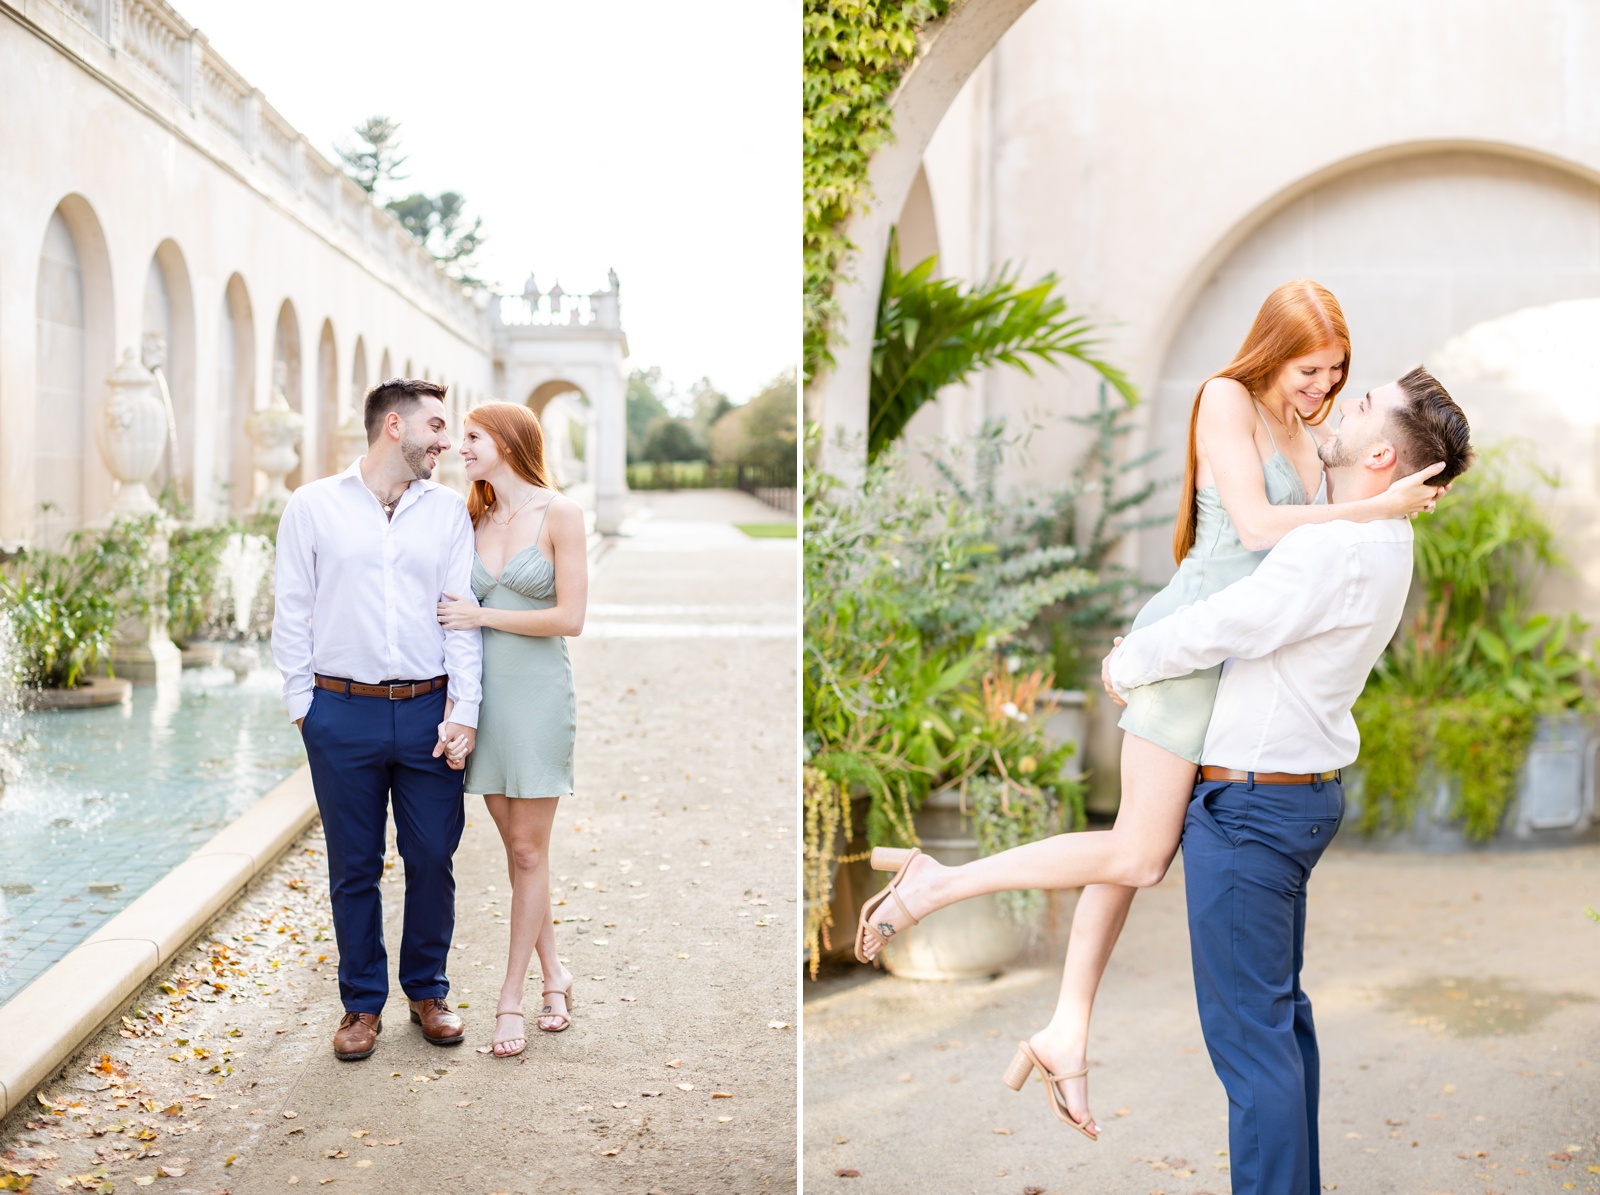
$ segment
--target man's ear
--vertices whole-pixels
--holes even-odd
[[[404,423],[398,411],[392,410],[386,413],[383,429],[385,433],[397,440],[403,439],[404,433]]]
[[[1366,455],[1364,466],[1376,471],[1383,471],[1396,465],[1398,460],[1398,453],[1393,445],[1385,441],[1380,440],[1373,443]]]

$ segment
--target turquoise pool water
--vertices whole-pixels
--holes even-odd
[[[136,685],[131,704],[94,710],[6,714],[0,734],[20,760],[22,772],[0,791],[0,1003],[4,1003],[304,762],[300,737],[283,712],[276,669],[257,669],[241,685],[223,668],[185,670],[180,683],[164,690]]]

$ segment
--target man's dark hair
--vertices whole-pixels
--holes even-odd
[[[1464,413],[1442,386],[1425,368],[1419,365],[1397,381],[1407,401],[1390,408],[1386,422],[1396,441],[1399,475],[1407,476],[1437,462],[1444,461],[1445,468],[1429,480],[1431,484],[1447,485],[1465,472],[1476,457],[1470,442],[1470,429]]]
[[[369,445],[375,441],[389,411],[397,411],[403,419],[410,415],[420,401],[426,397],[434,397],[443,401],[447,393],[447,387],[429,381],[417,379],[393,378],[378,384],[366,394],[364,409],[364,424]]]

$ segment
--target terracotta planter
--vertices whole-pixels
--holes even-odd
[[[20,705],[30,710],[65,710],[94,708],[124,703],[131,700],[132,683],[126,679],[94,676],[75,689],[19,689]]]
[[[884,966],[897,977],[940,981],[984,977],[996,974],[1017,958],[1029,944],[1030,932],[1002,913],[997,896],[985,895],[944,908],[894,937],[883,952]],[[958,865],[979,858],[979,846],[973,834],[970,817],[961,813],[959,794],[951,788],[931,794],[916,817],[916,828],[924,851],[943,864]],[[878,872],[878,888],[889,878]]]

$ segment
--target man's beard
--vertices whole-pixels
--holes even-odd
[[[434,466],[428,454],[430,446],[427,442],[415,441],[408,438],[402,440],[401,446],[402,456],[416,479],[429,479]]]
[[[1347,448],[1336,432],[1335,435],[1319,446],[1317,451],[1319,459],[1325,468],[1346,468],[1354,466],[1358,461],[1360,453]]]

